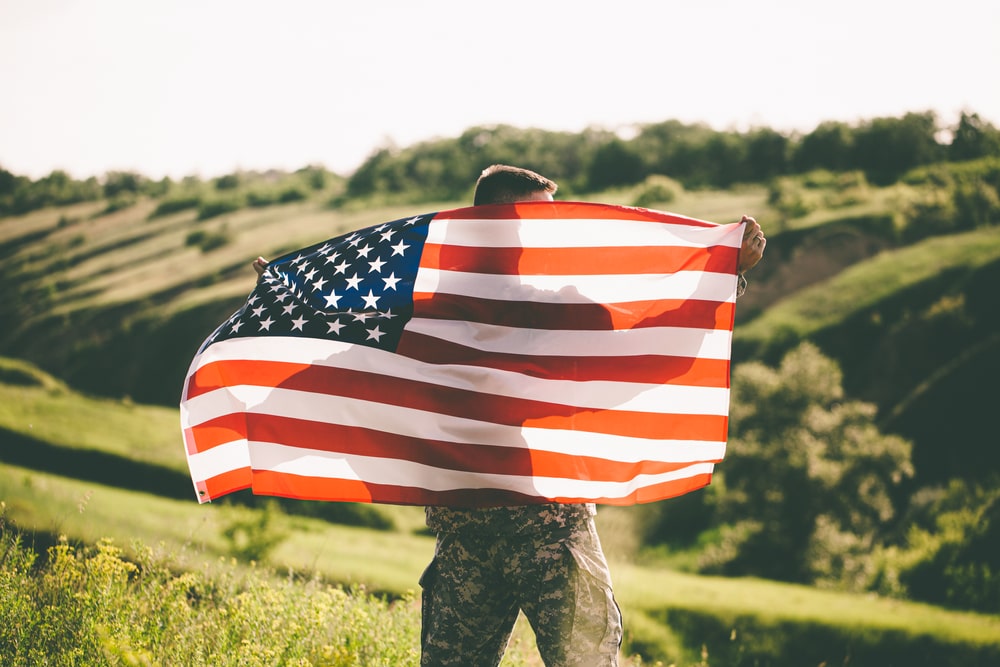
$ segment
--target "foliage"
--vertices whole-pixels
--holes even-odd
[[[197,246],[203,252],[208,252],[212,250],[223,246],[231,242],[231,236],[225,228],[214,231],[210,231],[201,229],[192,231],[187,236],[185,242],[187,246]]]
[[[811,344],[803,344],[786,355],[777,370],[755,361],[741,365],[733,372],[732,445],[725,468],[726,493],[720,497],[717,520],[727,527],[723,541],[705,552],[703,569],[733,575],[753,575],[782,580],[812,582],[860,590],[871,581],[869,553],[882,539],[881,530],[898,514],[893,492],[913,473],[909,443],[898,437],[880,433],[874,424],[874,405],[844,399],[840,368]]]
[[[242,562],[258,562],[266,560],[267,556],[283,541],[286,535],[282,529],[275,525],[274,514],[280,512],[276,500],[265,504],[262,510],[233,521],[221,533],[228,543],[231,555]]]
[[[204,220],[208,219],[239,210],[244,205],[244,201],[240,197],[234,196],[218,197],[205,200],[201,202],[198,208],[197,220]]]
[[[676,181],[660,174],[655,174],[647,177],[640,185],[636,192],[633,202],[634,206],[649,208],[658,205],[671,204],[683,190],[683,186]]]
[[[936,235],[940,235],[973,229],[979,227],[1000,224],[1000,158],[993,157],[962,163],[944,163],[913,170],[904,176],[905,182],[918,188],[919,194],[904,212],[906,226],[904,230],[905,238],[910,241]]]
[[[161,200],[150,215],[150,218],[155,218],[186,210],[199,208],[202,202],[202,196],[199,194],[176,194],[178,195],[169,196]]]
[[[1000,488],[995,477],[983,485],[953,478],[947,486],[927,489],[916,496],[911,509],[903,544],[886,547],[879,555],[880,567],[878,585],[884,592],[905,594],[927,602],[992,613],[1000,608],[1000,538]]]
[[[122,551],[106,539],[92,548],[73,547],[64,539],[50,549],[42,565],[11,530],[1,530],[0,535],[0,649],[6,664],[207,665],[383,665],[417,665],[419,614],[412,596],[391,602],[368,595],[362,590],[346,591],[314,579],[280,578],[259,569],[242,569],[220,560],[216,571],[176,571],[169,555],[142,547],[135,562],[123,559]]]

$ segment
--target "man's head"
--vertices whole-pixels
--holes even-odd
[[[482,171],[476,185],[474,205],[524,202],[525,201],[551,201],[558,187],[556,183],[530,170],[506,165],[495,164]]]

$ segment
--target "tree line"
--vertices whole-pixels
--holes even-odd
[[[924,112],[869,120],[853,125],[838,121],[823,122],[807,135],[786,134],[764,127],[743,132],[714,130],[704,124],[686,124],[673,120],[640,126],[630,139],[607,130],[593,128],[577,133],[522,129],[504,125],[470,128],[456,138],[422,142],[406,148],[383,147],[375,151],[347,180],[347,197],[410,194],[432,199],[464,198],[471,191],[471,178],[491,163],[512,163],[536,170],[558,181],[565,193],[592,192],[637,184],[654,175],[666,175],[688,188],[726,188],[738,183],[764,183],[783,175],[799,174],[821,169],[834,172],[861,171],[872,184],[888,185],[913,168],[946,161],[963,161],[1000,154],[1000,130],[974,113],[963,113],[954,127],[943,127],[934,113]]]
[[[783,133],[763,126],[746,131],[715,130],[704,124],[687,124],[674,120],[636,126],[634,136],[626,138],[607,129],[589,128],[577,133],[500,125],[471,127],[455,138],[439,138],[404,147],[384,146],[377,149],[346,179],[346,190],[338,200],[378,196],[416,201],[468,199],[475,175],[492,163],[511,163],[534,169],[560,182],[563,196],[639,184],[651,176],[666,175],[688,188],[726,188],[739,183],[766,183],[777,177],[823,170],[834,172],[861,171],[870,183],[886,186],[916,167],[947,161],[955,162],[1000,155],[1000,130],[974,112],[963,112],[954,126],[944,126],[933,112],[911,112],[899,117],[880,117],[853,124],[837,121],[823,122],[807,134]],[[115,171],[77,181],[61,169],[36,180],[0,168],[0,215],[16,215],[45,207],[105,199],[125,206],[137,196],[161,197],[169,192],[195,189],[203,184],[193,175],[177,183],[168,178],[153,180],[135,172]],[[303,169],[312,184],[343,178],[312,165]],[[211,181],[218,190],[228,190],[242,175],[232,174]]]

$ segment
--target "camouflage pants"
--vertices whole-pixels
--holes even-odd
[[[519,611],[523,611],[535,633],[539,651],[546,666],[616,666],[622,634],[621,614],[613,597],[609,573],[592,518],[565,529],[536,534],[508,536],[466,532],[439,534],[435,556],[419,582],[423,588],[422,666],[498,666],[505,650]]]

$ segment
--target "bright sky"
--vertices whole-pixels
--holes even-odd
[[[780,131],[808,131],[824,120],[854,121],[932,109],[950,124],[964,108],[1000,125],[1000,3],[995,0],[844,0],[823,3],[787,0],[363,0],[0,0],[0,167],[35,178],[61,168],[80,178],[116,170],[135,170],[151,177],[215,176],[241,169],[295,169],[315,163],[347,175],[378,146],[454,136],[474,125],[499,123],[577,132],[590,125],[614,129],[671,119],[706,123],[718,129],[768,126]]]

